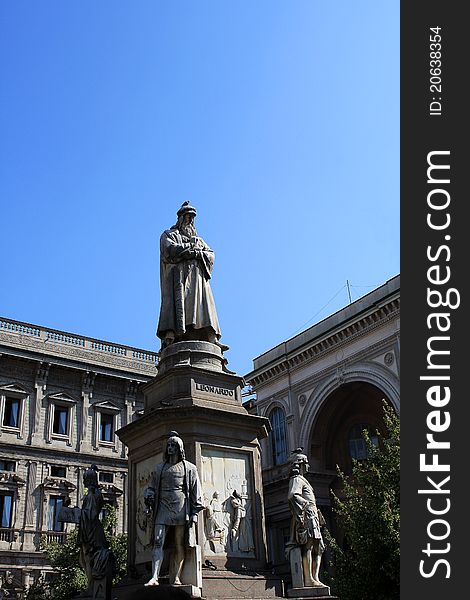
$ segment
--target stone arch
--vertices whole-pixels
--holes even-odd
[[[386,368],[376,363],[370,362],[363,362],[361,363],[356,363],[346,368],[339,376],[337,372],[332,373],[324,382],[315,388],[315,389],[307,400],[306,405],[302,418],[303,423],[300,430],[299,441],[300,446],[307,448],[310,440],[310,436],[318,416],[325,403],[334,391],[338,389],[343,385],[353,382],[362,382],[371,384],[381,391],[392,406],[397,414],[399,414],[400,405],[399,386],[398,378]]]
[[[270,413],[276,408],[280,408],[284,410],[286,417],[289,413],[289,407],[287,403],[276,397],[272,397],[266,407],[265,407],[261,416],[268,418]]]
[[[397,396],[390,398],[381,386],[377,386],[377,378],[365,377],[365,370],[356,368],[354,372],[342,373],[340,377],[330,377],[317,391],[319,395],[311,413],[312,418],[309,422],[309,430],[304,435],[303,441],[306,452],[309,456],[313,471],[332,474],[331,484],[336,493],[341,488],[335,489],[339,481],[334,475],[338,465],[343,472],[350,473],[353,465],[352,458],[358,458],[358,452],[363,453],[366,448],[360,442],[362,435],[351,436],[359,430],[366,429],[374,436],[377,429],[382,436],[386,434],[382,408],[384,400],[394,408],[393,399],[397,400]]]

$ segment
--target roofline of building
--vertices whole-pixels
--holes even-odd
[[[267,370],[274,364],[305,347],[310,345],[342,326],[346,327],[348,323],[356,320],[371,310],[379,307],[388,301],[391,297],[396,296],[400,289],[400,275],[398,274],[377,288],[352,303],[329,316],[309,328],[253,359],[253,370],[244,377],[248,381],[254,378],[259,372]]]
[[[158,354],[157,352],[124,344],[96,338],[66,331],[35,324],[24,322],[9,318],[0,316],[0,329],[2,329],[2,323],[10,323],[27,328],[42,330],[53,333],[81,339],[100,344],[114,346],[156,355]]]
[[[93,365],[99,365],[109,369],[114,369],[119,372],[139,373],[146,376],[154,376],[155,365],[158,361],[158,352],[148,350],[63,331],[3,317],[0,317],[0,345],[21,354],[28,358],[35,354],[60,358],[69,362],[76,361]]]

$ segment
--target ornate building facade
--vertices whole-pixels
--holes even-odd
[[[262,441],[263,482],[270,558],[278,569],[287,571],[283,548],[289,536],[290,514],[286,503],[289,472],[288,459],[290,452],[300,446],[309,457],[310,467],[309,479],[315,490],[318,504],[330,527],[334,529],[331,513],[330,489],[339,491],[336,469],[337,464],[346,474],[351,468],[353,459],[365,458],[366,449],[362,434],[364,428],[370,431],[372,441],[376,440],[375,431],[383,431],[383,400],[399,412],[400,306],[400,277],[396,276],[375,290],[296,336],[271,349],[254,360],[254,368],[245,378],[257,397],[248,403],[252,412],[270,418],[272,429],[269,438]]]
[[[71,506],[80,505],[83,492],[82,473],[92,462],[98,466],[99,478],[106,500],[116,506],[118,519],[118,534],[127,530],[127,462],[126,449],[115,435],[115,431],[133,420],[143,407],[143,398],[138,386],[156,376],[156,353],[6,319],[0,318],[0,576],[4,583],[9,577],[12,587],[26,586],[40,574],[46,578],[50,570],[40,549],[41,539],[60,541],[66,535],[68,524],[59,521],[58,516],[64,500],[70,500]]]

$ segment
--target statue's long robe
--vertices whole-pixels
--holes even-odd
[[[108,546],[105,535],[102,523],[99,517],[101,511],[104,505],[104,501],[101,491],[97,488],[90,487],[84,499],[80,515],[80,519],[78,531],[77,543],[86,547],[88,552],[88,550],[93,551],[98,548]]]
[[[220,329],[213,297],[209,282],[214,261],[214,252],[198,237],[198,248],[202,257],[188,259],[188,251],[192,246],[180,233],[176,228],[164,231],[160,239],[160,270],[161,304],[157,335],[163,340],[167,331],[173,331],[179,336],[183,335],[189,328],[200,329],[211,329],[218,339],[220,335]]]
[[[87,493],[84,498],[80,515],[77,539],[80,549],[79,561],[86,573],[90,590],[94,579],[100,579],[104,577],[109,570],[113,568],[114,557],[109,549],[104,530],[103,525],[99,517],[100,512],[104,505],[103,497],[98,487],[90,486]]]

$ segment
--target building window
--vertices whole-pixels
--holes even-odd
[[[4,427],[19,428],[20,416],[20,399],[6,396],[5,398],[3,420],[2,424]]]
[[[99,472],[99,481],[103,483],[110,483],[112,484],[114,480],[114,476],[113,473],[107,472]]]
[[[104,413],[100,413],[99,436],[99,440],[102,442],[114,442],[114,414]]]
[[[70,446],[72,442],[72,425],[75,421],[74,420],[76,400],[64,392],[56,394],[49,394],[47,397],[49,405],[48,423],[46,433],[46,442],[52,443],[53,439],[64,441]]]
[[[66,407],[58,405],[54,405],[53,425],[52,430],[52,434],[58,435],[67,436],[69,427],[69,409]]]
[[[12,524],[13,500],[13,494],[9,493],[0,493],[0,508],[1,528],[11,528]]]
[[[66,467],[62,466],[51,466],[50,469],[50,473],[51,477],[66,478]]]
[[[112,402],[108,401],[103,401],[105,402],[96,403],[92,406],[95,412],[94,423],[93,445],[95,450],[97,450],[101,447],[106,447],[116,452],[117,450],[116,444],[117,440],[115,432],[118,427],[119,420],[119,416],[121,409]]]
[[[369,432],[369,438],[374,446],[378,446],[378,439],[377,435],[371,433],[371,427],[366,424],[356,424],[350,429],[349,436],[349,451],[351,459],[360,460],[364,460],[368,456],[366,442],[363,435],[363,431],[366,430]]]
[[[11,434],[15,434],[18,439],[22,438],[23,423],[25,412],[25,403],[28,393],[20,386],[11,384],[6,386],[0,387],[0,428]]]
[[[281,408],[277,407],[272,412],[270,416],[270,420],[272,428],[270,435],[271,439],[271,445],[273,461],[273,465],[279,465],[285,463],[287,459],[287,444],[286,425],[286,421],[284,412]]]
[[[12,472],[16,471],[16,462],[10,460],[0,459],[0,471],[5,471]]]
[[[63,522],[59,522],[58,519],[59,512],[63,504],[64,498],[60,496],[50,496],[49,499],[48,525],[48,530],[51,531],[62,532],[64,528]]]

